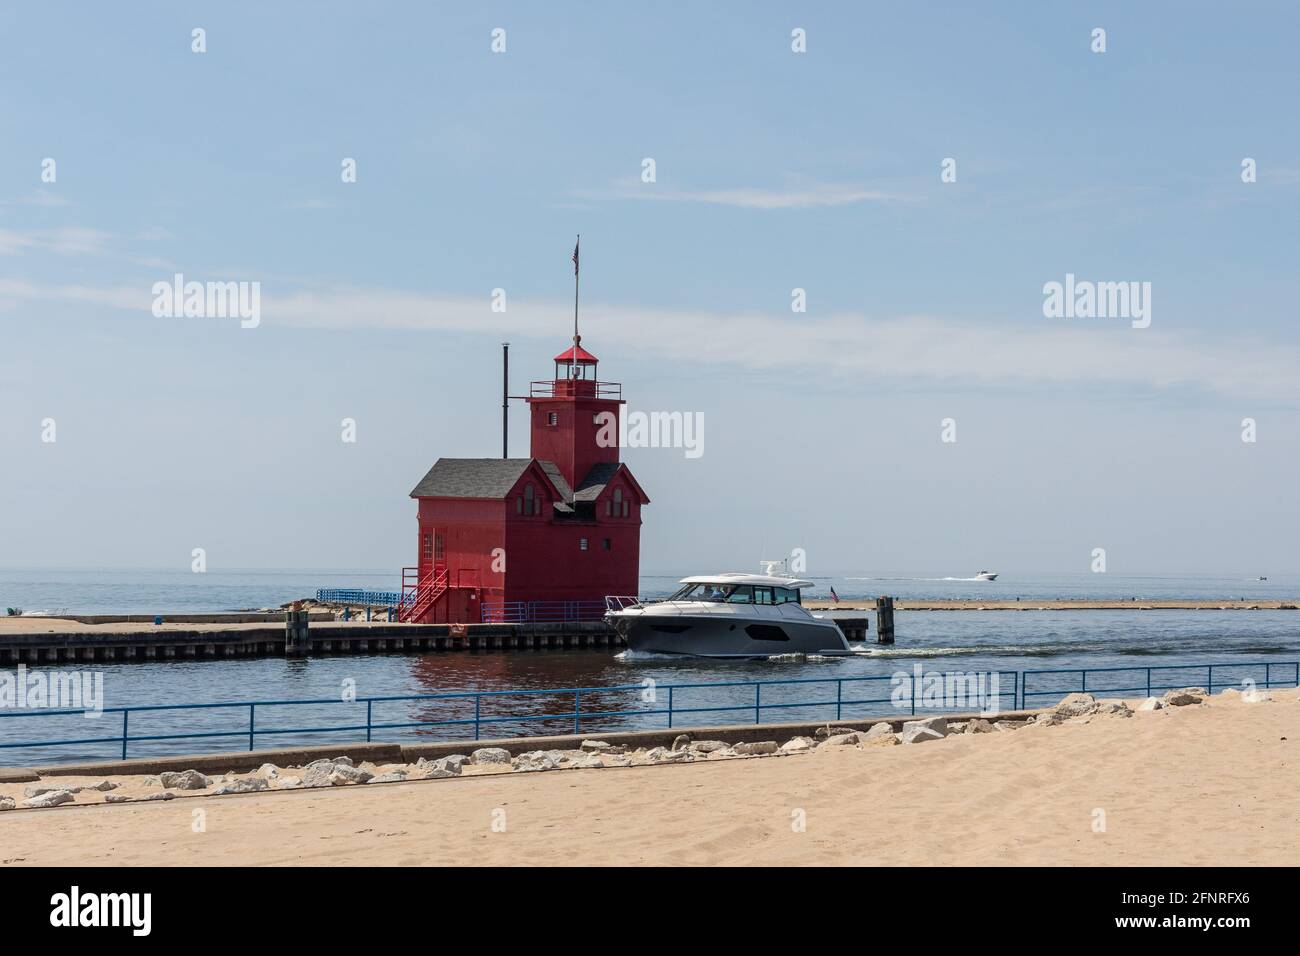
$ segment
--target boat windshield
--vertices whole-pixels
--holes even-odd
[[[732,603],[770,605],[788,603],[800,603],[800,591],[794,588],[740,585],[710,584],[691,584],[683,586],[666,600],[678,602],[699,602]]]

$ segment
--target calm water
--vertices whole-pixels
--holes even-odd
[[[0,570],[0,608],[19,607],[29,612],[70,611],[84,613],[198,613],[275,607],[314,594],[319,587],[347,587],[377,590],[400,590],[399,575],[391,570],[213,570],[197,575],[187,570]],[[832,586],[843,600],[889,594],[904,598],[1101,598],[1234,598],[1289,599],[1300,597],[1300,575],[1270,575],[1268,582],[1245,576],[1127,576],[1091,573],[1046,575],[1004,574],[995,582],[981,582],[945,574],[872,575],[810,576],[817,586],[808,593],[813,598],[826,598]],[[645,596],[662,596],[675,589],[679,578],[693,571],[642,576],[640,592]]]
[[[107,707],[223,701],[324,699],[338,703],[256,709],[257,746],[356,740],[365,732],[303,733],[300,728],[365,724],[365,705],[341,703],[342,688],[354,685],[359,697],[437,693],[634,685],[635,690],[587,692],[580,701],[584,712],[664,709],[669,685],[724,681],[811,681],[762,689],[763,704],[845,700],[874,701],[842,708],[845,717],[889,712],[890,674],[919,664],[929,670],[1004,671],[1005,706],[1010,706],[1011,671],[1093,668],[1132,668],[1091,678],[1090,688],[1144,688],[1147,667],[1184,666],[1184,671],[1155,671],[1154,684],[1205,684],[1208,674],[1190,665],[1216,663],[1215,684],[1265,678],[1264,668],[1244,665],[1271,662],[1274,681],[1295,673],[1285,662],[1300,661],[1300,611],[899,612],[896,617],[897,645],[851,659],[728,661],[629,658],[609,651],[345,656],[293,661],[277,658],[101,664]],[[324,586],[391,587],[391,576],[361,572],[214,572],[0,572],[0,605],[112,611],[217,610],[276,605]],[[821,579],[845,598],[883,593],[916,597],[1293,597],[1300,593],[1297,580],[1260,582],[1231,578],[1146,578],[1081,575],[1009,579],[994,584],[913,577]],[[225,737],[131,744],[131,755],[247,747],[248,709],[131,714],[130,734],[229,732]],[[542,731],[572,732],[573,718],[538,718],[573,712],[572,692],[485,700],[481,707],[483,737]],[[0,743],[120,735],[122,716],[45,718],[0,711]],[[727,706],[733,710],[674,716],[674,726],[753,720],[754,689],[674,689],[674,709]],[[435,703],[400,701],[373,704],[373,724],[472,720],[474,701],[460,699]],[[104,743],[51,748],[0,749],[0,765],[116,757],[121,745]],[[436,729],[382,728],[375,740],[472,738],[469,724],[448,724]],[[663,713],[586,719],[583,730],[667,725]],[[763,720],[833,719],[834,705],[764,710]],[[1077,675],[1035,675],[1032,690],[1066,689],[1079,679]],[[662,594],[674,585],[677,575],[643,578],[643,594]],[[657,684],[655,701],[641,700],[644,680]],[[534,716],[519,722],[490,721],[506,714]]]

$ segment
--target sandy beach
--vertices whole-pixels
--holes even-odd
[[[956,735],[919,745],[823,747],[810,753],[652,766],[494,774],[400,783],[217,796],[186,796],[167,801],[0,812],[0,865],[214,865],[877,864],[1297,865],[1300,852],[1300,691],[1274,688],[1268,701],[1248,704],[1232,691],[1199,704],[1004,732]],[[21,801],[21,785],[7,785],[0,791]],[[203,810],[204,832],[194,832],[197,810]],[[139,779],[118,790],[135,792]]]

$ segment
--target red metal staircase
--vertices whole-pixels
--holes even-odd
[[[408,567],[402,570],[402,595],[398,610],[398,620],[402,622],[418,622],[448,590],[449,573],[446,568],[432,568],[420,579],[418,568]]]

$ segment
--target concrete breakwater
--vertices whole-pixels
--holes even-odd
[[[1300,608],[1300,599],[1271,600],[1249,599],[1158,599],[1133,597],[1125,599],[1099,599],[1079,598],[1045,599],[1040,598],[948,599],[895,598],[895,610],[904,611],[976,610],[985,611],[1137,610],[1295,610]],[[875,600],[851,599],[833,603],[820,599],[806,599],[805,606],[814,611],[858,611],[875,609]]]

